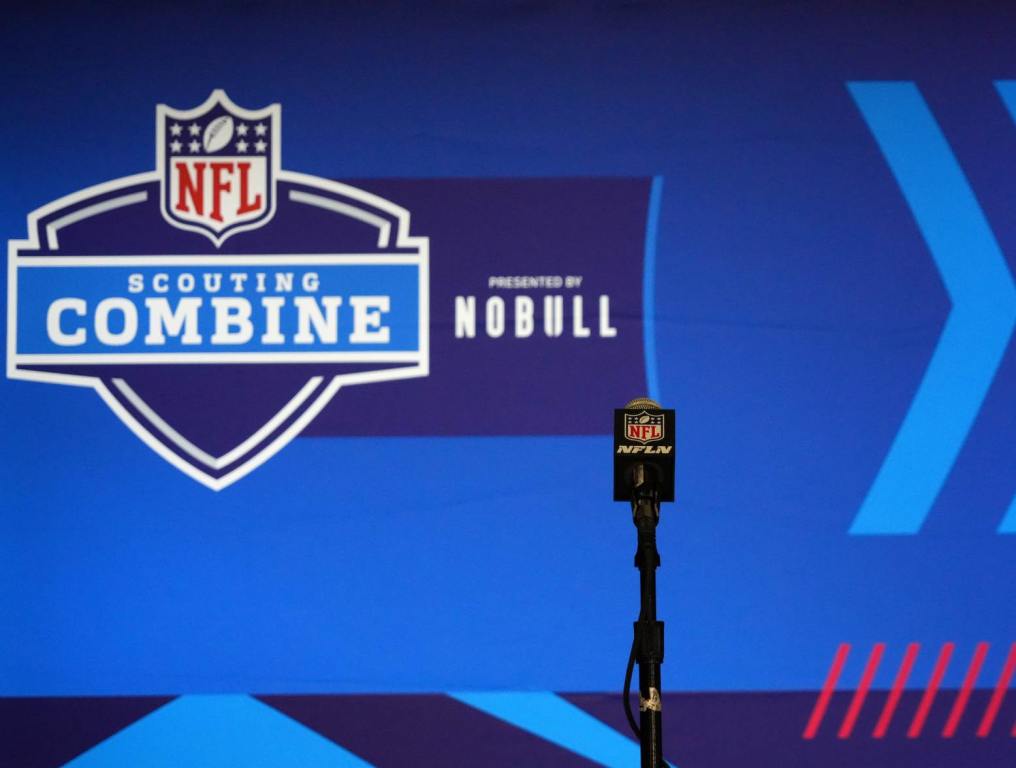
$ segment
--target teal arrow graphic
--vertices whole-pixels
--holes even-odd
[[[994,377],[1016,323],[1016,288],[994,235],[954,155],[917,87],[912,82],[851,82],[847,87],[888,163],[940,273],[952,306],[939,340],[910,407],[882,465],[849,531],[853,534],[917,534],[951,470]]]
[[[1005,105],[1014,121],[1016,123],[1016,81],[998,81],[995,85]],[[1016,533],[1016,497],[1015,495],[998,530],[999,533],[1007,533],[1011,534]]]
[[[119,768],[125,766],[136,768],[246,768],[370,768],[370,764],[329,740],[255,699],[244,695],[189,696],[174,700],[72,760],[64,768]]]
[[[999,527],[998,532],[1001,534],[1007,533],[1012,534],[1016,533],[1016,497],[1014,497],[1002,522]]]
[[[463,692],[447,694],[465,704],[506,722],[602,765],[612,768],[624,768],[640,764],[640,745],[554,693],[548,692]]]

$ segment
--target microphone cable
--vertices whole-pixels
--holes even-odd
[[[631,647],[626,669],[623,688],[623,704],[625,714],[631,729],[637,739],[641,740],[641,732],[632,712],[630,693],[632,677],[634,668],[636,649],[636,639],[634,635],[633,636]]]

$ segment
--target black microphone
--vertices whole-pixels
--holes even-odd
[[[655,487],[658,501],[674,501],[675,443],[675,413],[673,409],[664,409],[656,402],[648,398],[636,398],[620,409],[615,410],[614,423],[614,501],[632,501],[637,479],[639,484],[650,483]]]
[[[640,614],[634,625],[634,636],[625,676],[623,694],[625,714],[633,731],[640,742],[642,768],[662,768],[665,764],[662,748],[662,703],[660,670],[664,652],[664,624],[656,618],[656,569],[661,565],[655,537],[661,501],[674,501],[675,450],[675,410],[665,409],[649,398],[635,398],[622,409],[614,410],[614,501],[629,501],[638,535],[635,565],[640,570]],[[633,669],[636,660],[639,667],[639,724],[631,713],[629,694]]]

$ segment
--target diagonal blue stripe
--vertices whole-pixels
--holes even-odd
[[[655,286],[656,256],[659,220],[663,183],[663,176],[655,176],[652,181],[649,199],[644,247],[643,298],[643,340],[648,396],[657,402],[661,402],[659,388],[655,328]]]
[[[952,308],[922,380],[886,458],[849,531],[854,534],[913,534],[919,531],[953,465],[987,393],[1016,322],[1016,290],[996,240],[953,153],[915,84],[907,82],[855,82],[847,85],[901,189],[944,282]]]
[[[611,768],[628,768],[640,763],[640,749],[639,745],[578,707],[551,692],[472,692],[468,693],[448,693],[452,698],[595,762]]]
[[[995,85],[1000,95],[1014,122],[1016,122],[1016,81],[998,81]],[[1016,533],[1016,497],[1015,495],[999,527],[998,532],[1012,534]]]
[[[998,533],[1003,534],[1016,534],[1016,497],[1014,497],[998,529]]]
[[[227,768],[369,768],[369,764],[331,741],[257,700],[244,695],[222,695],[218,696],[187,696],[178,698],[128,727],[66,764],[70,768]]]

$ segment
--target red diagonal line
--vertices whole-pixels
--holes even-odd
[[[822,721],[845,663],[851,647],[849,643],[841,643],[835,655],[824,684],[813,709],[803,735],[804,740],[814,738]]]
[[[952,738],[955,733],[967,705],[973,687],[978,677],[989,648],[989,643],[982,642],[977,645],[960,690],[942,732],[943,738]]]
[[[979,738],[984,738],[989,735],[1013,675],[1016,670],[1016,643],[1012,643],[1005,664],[996,684],[991,698],[985,711],[976,733]]]
[[[885,643],[876,643],[870,654],[859,685],[852,698],[846,715],[838,733],[838,738],[843,739],[849,738],[870,688],[871,684],[881,660],[885,649]]]
[[[943,645],[939,655],[929,683],[922,697],[917,711],[907,733],[908,738],[915,738],[919,737],[923,728],[954,649],[954,643],[948,642]]]
[[[897,707],[907,680],[911,672],[920,648],[919,643],[910,643],[907,647],[905,654],[892,686],[891,690],[875,728],[873,732],[873,737],[879,739],[884,737]]]

